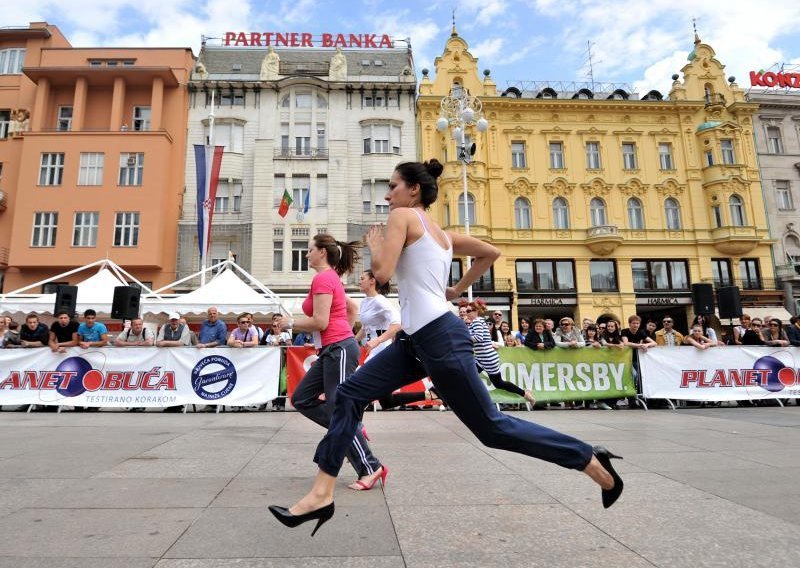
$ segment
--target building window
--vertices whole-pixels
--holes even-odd
[[[563,142],[549,142],[550,169],[563,169],[565,165],[563,149]]]
[[[4,139],[8,137],[9,133],[10,119],[11,115],[10,110],[3,109],[5,110],[0,110],[0,139]]]
[[[58,220],[58,212],[36,212],[34,214],[31,247],[54,247],[56,243],[57,228]]]
[[[328,203],[328,176],[325,174],[318,174],[316,180],[316,202],[317,206],[322,207],[327,207]]]
[[[719,205],[712,206],[712,214],[714,219],[715,227],[719,228],[723,226],[723,222],[721,213],[721,209]]]
[[[607,224],[606,209],[605,202],[600,198],[595,197],[590,200],[590,214],[591,226],[594,227],[604,226]]]
[[[633,285],[635,291],[672,290],[689,290],[687,262],[682,260],[632,260],[632,267]]]
[[[119,176],[118,185],[123,186],[140,186],[143,182],[143,173],[144,153],[120,153]]]
[[[220,96],[220,106],[245,106],[245,96],[244,92],[238,91],[230,91],[228,92],[223,92]]]
[[[767,151],[771,154],[783,154],[783,146],[781,132],[780,128],[776,126],[769,126],[766,128],[767,140]]]
[[[14,48],[12,49],[8,49],[0,50],[0,75],[9,74],[20,74],[23,66],[26,50],[21,48]]]
[[[514,203],[515,221],[515,229],[531,229],[532,225],[531,220],[531,206],[529,200],[523,197],[516,198]]]
[[[310,199],[309,193],[310,189],[310,175],[306,174],[294,174],[292,177],[292,192],[293,206],[299,211],[303,211],[307,197]]]
[[[73,106],[59,106],[58,109],[58,118],[56,127],[58,131],[67,131],[71,130],[71,125],[73,114]]]
[[[623,169],[628,170],[633,170],[637,169],[636,145],[633,143],[622,143]]]
[[[151,122],[151,106],[135,106],[133,110],[133,120],[132,122],[134,131],[149,131]]]
[[[390,212],[389,207],[384,198],[388,192],[389,184],[389,180],[375,180],[374,186],[375,206],[375,212],[379,214],[388,214]]]
[[[104,153],[80,153],[80,164],[78,185],[87,186],[91,186],[102,185],[104,164]]]
[[[292,240],[292,266],[291,270],[294,272],[304,272],[308,270],[308,260],[306,257],[308,246],[308,241]]]
[[[311,137],[311,123],[294,123],[295,156],[311,156],[311,147],[310,143]]]
[[[42,153],[41,158],[39,180],[38,186],[56,186],[62,184],[64,163],[64,153]]]
[[[711,258],[712,266],[712,272],[714,283],[717,288],[724,286],[731,286],[733,283],[731,272],[730,260],[726,259],[715,259]]]
[[[575,291],[574,267],[572,261],[556,260],[516,260],[516,275],[518,291]]]
[[[453,259],[451,262],[451,266],[448,284],[448,286],[453,286],[459,282],[463,276],[462,262],[461,259]]]
[[[233,180],[229,183],[228,181],[220,181],[218,184],[215,201],[215,212],[224,213],[232,212],[237,213],[241,211],[241,203],[243,190],[243,186],[241,180]]]
[[[275,174],[274,178],[273,187],[273,206],[277,208],[280,204],[283,197],[284,192],[286,188],[286,179],[284,174]]]
[[[729,200],[730,211],[731,217],[732,225],[741,227],[745,225],[745,215],[743,201],[738,195],[732,195]]]
[[[586,164],[587,169],[601,169],[601,165],[600,146],[599,142],[586,142]]]
[[[786,180],[776,180],[775,183],[776,197],[777,205],[779,210],[792,210],[794,209],[789,182]]]
[[[569,229],[570,225],[569,220],[569,209],[567,201],[561,197],[556,197],[553,202],[553,220],[554,228],[558,230],[564,230]]]
[[[379,153],[390,153],[399,154],[401,147],[401,128],[397,125],[385,123],[373,123],[362,126],[362,134],[364,154]]]
[[[312,97],[310,92],[295,92],[295,108],[312,108]]]
[[[99,218],[99,212],[75,212],[74,219],[74,225],[72,246],[77,247],[95,247],[97,240],[97,234]]]
[[[669,143],[658,143],[660,170],[674,170],[674,165],[672,151],[672,145]]]
[[[327,147],[326,138],[326,125],[323,123],[317,123],[317,149],[324,149]]]
[[[682,227],[679,202],[673,198],[667,198],[665,201],[665,213],[667,230],[680,230]]]
[[[474,197],[471,193],[467,193],[467,212],[469,224],[474,225],[476,221],[475,210],[475,202]],[[458,212],[459,224],[461,225],[465,224],[464,217],[465,208],[464,197],[464,193],[460,192],[458,199]]]
[[[282,238],[282,233],[280,234],[281,240],[273,240],[273,270],[278,272],[283,271],[284,253],[284,242]]]
[[[115,216],[114,246],[125,247],[133,247],[138,246],[140,219],[140,212],[117,212]]]
[[[525,142],[511,142],[511,148],[512,168],[526,168]]]
[[[590,275],[592,290],[594,292],[618,291],[618,287],[615,262],[611,260],[590,260]]]
[[[627,203],[628,223],[630,229],[637,230],[644,230],[644,224],[643,209],[642,202],[636,197],[628,199]]]
[[[713,152],[712,150],[708,150],[704,152],[706,166],[710,167],[714,165],[714,159]]]
[[[222,122],[216,122],[214,129],[214,137],[213,144],[223,146],[225,152],[243,153],[244,141],[244,125],[240,123]],[[205,138],[207,141],[210,134],[209,128],[205,127]]]
[[[378,108],[387,106],[387,101],[383,93],[377,91],[370,94],[362,94],[362,108]]]
[[[741,259],[739,269],[742,282],[742,288],[750,290],[758,290],[762,288],[762,283],[760,277],[759,263],[757,259]]]
[[[283,108],[290,108],[290,97],[291,96],[287,95],[281,99],[280,103],[280,107]]]
[[[733,142],[731,139],[721,139],[721,146],[722,160],[724,164],[735,164],[735,158]]]

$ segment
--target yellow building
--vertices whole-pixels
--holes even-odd
[[[739,285],[744,305],[780,305],[780,294],[775,287],[769,237],[752,134],[752,119],[759,105],[746,102],[734,79],[728,82],[712,48],[697,39],[681,78],[676,74],[668,98],[653,90],[643,97],[618,88],[609,93],[528,83],[499,92],[487,70],[479,77],[478,60],[469,53],[467,44],[454,30],[436,64],[433,80],[424,69],[418,101],[419,149],[422,159],[434,157],[446,164],[434,213],[449,230],[463,231],[464,211],[462,167],[451,132],[436,131],[443,97],[463,89],[480,99],[489,130],[480,134],[474,126],[467,128],[467,148],[474,140],[477,150],[467,169],[468,205],[471,235],[493,242],[504,254],[474,291],[487,300],[492,309],[503,311],[515,329],[520,316],[593,318],[612,315],[624,321],[634,313],[661,321],[662,315],[673,314],[680,330],[692,315],[691,285],[710,282],[717,286]],[[454,279],[462,269],[458,261],[453,268]]]

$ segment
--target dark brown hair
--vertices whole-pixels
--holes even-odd
[[[377,281],[376,277],[371,269],[367,269],[363,272],[368,275],[369,278],[375,280],[376,291],[380,294],[386,296],[390,291],[390,282],[381,283]]]
[[[357,249],[360,245],[360,241],[345,242],[341,242],[335,239],[329,234],[318,234],[313,237],[314,247],[325,250],[327,261],[340,276],[344,274],[352,272],[359,257]]]
[[[420,201],[426,210],[436,201],[438,194],[437,178],[442,174],[444,167],[437,159],[433,158],[426,162],[405,162],[397,165],[395,170],[408,186],[419,185],[420,189]]]

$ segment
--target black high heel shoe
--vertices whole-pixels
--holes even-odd
[[[602,499],[604,508],[608,508],[615,503],[623,491],[624,483],[611,464],[611,459],[624,459],[612,453],[603,446],[593,446],[593,453],[601,464],[612,477],[614,481],[614,485],[610,490],[602,489]]]
[[[333,501],[330,504],[320,508],[301,515],[292,515],[287,508],[273,505],[268,506],[270,511],[281,523],[290,528],[294,528],[308,521],[317,519],[317,523],[311,534],[313,538],[318,529],[334,515],[335,507]]]

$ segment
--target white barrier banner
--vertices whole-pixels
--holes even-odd
[[[195,348],[161,348],[149,347],[80,349],[70,347],[65,354],[53,353],[49,348],[0,350],[0,405],[33,404],[108,407],[161,407],[188,404],[249,405],[263,403],[278,397],[281,355],[279,347],[268,347],[242,349],[224,348],[199,349]]]
[[[722,346],[701,350],[687,346],[653,348],[640,355],[643,395],[648,398],[662,398],[705,401],[752,400],[800,397],[800,348],[793,347]]]

